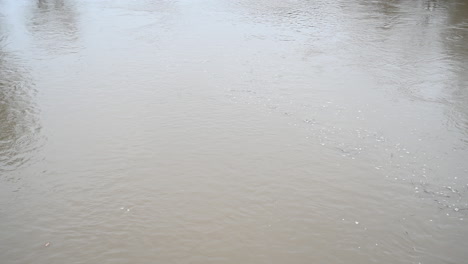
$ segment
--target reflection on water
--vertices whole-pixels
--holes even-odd
[[[464,135],[461,139],[466,143],[468,143],[468,86],[468,60],[466,59],[468,56],[468,20],[467,16],[468,10],[468,4],[455,1],[451,1],[446,5],[447,29],[443,36],[445,37],[444,44],[447,50],[447,53],[451,55],[453,59],[453,71],[456,77],[450,84],[451,85],[450,90],[452,94],[450,102],[448,106],[449,126],[452,126],[456,129],[461,131]]]
[[[74,0],[37,0],[36,5],[32,4],[30,6],[31,15],[28,19],[27,27],[31,35],[35,38],[37,43],[48,53],[76,51],[79,47],[75,44],[78,38],[77,12]]]
[[[6,51],[7,35],[0,31],[0,135],[0,172],[5,171],[11,171],[16,169],[27,163],[33,157],[32,153],[36,147],[37,140],[40,130],[37,114],[37,107],[34,101],[34,97],[35,91],[31,80],[26,69],[21,66],[21,62],[19,62],[15,56]]]
[[[373,73],[382,86],[387,86],[387,90],[391,92],[396,90],[413,100],[443,105],[448,116],[448,126],[453,127],[458,132],[466,134],[466,89],[468,81],[465,73],[468,69],[467,57],[467,3],[456,1],[374,1],[370,3],[362,0],[360,8],[364,8],[364,14],[378,14],[359,20],[359,34],[377,33],[378,39],[366,40],[367,49],[375,52],[364,52],[359,54],[360,57],[368,57],[365,64]],[[349,5],[348,11],[354,14],[354,5]],[[367,24],[370,29],[366,30],[360,29]],[[378,59],[371,54],[379,54]],[[462,142],[467,140],[461,137]]]
[[[4,20],[0,24],[1,43],[0,50],[0,173],[10,180],[19,174],[23,180],[0,185],[0,259],[10,263],[323,263],[465,263],[468,244],[468,92],[468,4],[461,0],[354,0],[350,1],[264,0],[39,0],[0,0]],[[44,145],[41,134],[48,138]]]

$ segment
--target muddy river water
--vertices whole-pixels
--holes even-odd
[[[468,264],[468,1],[461,0],[51,0],[0,0],[0,264],[106,263],[253,263],[348,263]]]

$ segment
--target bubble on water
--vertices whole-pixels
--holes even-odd
[[[355,224],[358,225],[360,223],[357,221],[355,221]]]
[[[459,208],[454,208],[454,209],[457,213],[459,210]]]
[[[126,211],[129,212],[130,210],[128,207]]]
[[[121,206],[120,210],[124,210],[126,208],[122,207]]]

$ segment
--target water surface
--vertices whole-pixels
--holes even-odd
[[[468,2],[461,0],[370,1],[228,0],[0,0],[0,258],[2,263],[394,263],[465,263],[468,255]]]

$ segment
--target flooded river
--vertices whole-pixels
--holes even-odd
[[[468,262],[468,1],[457,0],[127,0],[0,0],[0,264],[104,263],[255,263],[355,263],[462,264]]]

